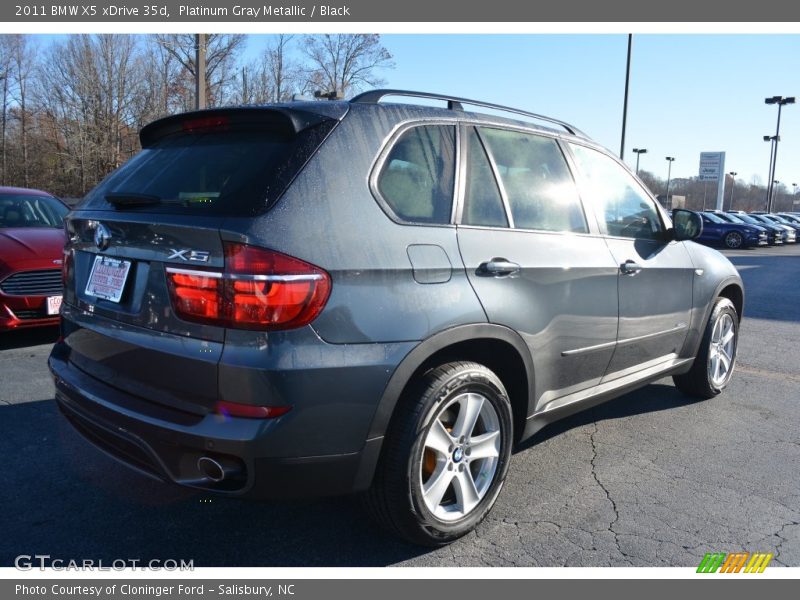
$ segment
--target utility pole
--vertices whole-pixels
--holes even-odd
[[[207,38],[207,34],[196,34],[195,38],[196,54],[196,67],[195,71],[196,81],[196,98],[195,107],[198,111],[206,108],[206,60]]]

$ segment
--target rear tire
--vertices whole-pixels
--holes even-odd
[[[729,383],[735,367],[736,354],[738,346],[739,317],[733,304],[728,298],[718,297],[706,326],[699,350],[691,369],[685,374],[673,376],[673,380],[677,388],[686,395],[704,399],[712,398],[720,393]]]
[[[473,530],[489,512],[501,490],[509,464],[513,436],[511,404],[501,380],[487,367],[473,362],[450,362],[425,373],[400,400],[385,439],[380,462],[371,488],[365,495],[366,507],[376,521],[391,532],[415,544],[437,546],[449,543]]]

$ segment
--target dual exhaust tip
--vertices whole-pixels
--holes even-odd
[[[209,456],[201,456],[197,462],[197,467],[203,477],[214,483],[219,483],[240,474],[242,470],[241,466],[231,461],[220,458],[213,458]]]

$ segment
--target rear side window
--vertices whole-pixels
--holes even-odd
[[[514,228],[551,231],[586,233],[588,229],[575,183],[556,140],[547,137],[509,130],[480,128],[479,131],[496,165],[508,201]]]
[[[415,127],[406,131],[396,140],[386,159],[377,181],[378,192],[400,220],[416,223],[450,224],[454,189],[455,161],[455,127],[446,125],[428,125]]]
[[[83,208],[112,209],[105,195],[141,195],[155,198],[158,202],[144,207],[126,207],[126,210],[142,210],[147,212],[190,213],[237,216],[254,214],[265,209],[275,201],[323,140],[336,122],[327,121],[297,133],[281,128],[245,124],[173,133],[146,147],[118,170],[114,172],[87,195]]]
[[[585,182],[586,192],[593,204],[602,228],[607,235],[639,239],[663,239],[663,226],[654,202],[645,192],[635,179],[615,161],[599,151],[575,144],[569,144]]]

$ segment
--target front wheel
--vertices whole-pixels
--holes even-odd
[[[431,546],[446,544],[473,530],[491,509],[500,491],[507,472],[512,442],[512,419],[509,398],[501,380],[485,366],[470,362],[452,362],[427,372],[401,401],[386,437],[381,461],[372,487],[366,495],[367,507],[379,523],[396,534],[414,543]]]
[[[677,388],[685,394],[701,398],[710,398],[720,393],[729,383],[733,373],[738,345],[739,317],[733,304],[729,299],[721,297],[716,300],[710,317],[707,323],[698,353],[690,371],[684,374],[674,376],[673,380]]]
[[[732,249],[737,249],[742,247],[744,240],[742,234],[736,231],[729,231],[724,238],[724,243],[727,248]]]

